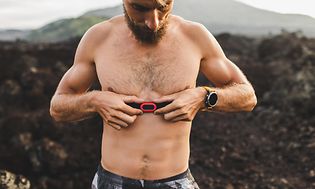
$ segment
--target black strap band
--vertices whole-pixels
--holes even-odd
[[[168,101],[170,102],[155,103],[154,104],[156,105],[157,109],[162,108],[166,106],[172,102],[173,101]],[[138,109],[142,109],[140,108],[141,104],[140,103],[136,103],[135,102],[131,103],[125,103],[128,105],[132,107]]]

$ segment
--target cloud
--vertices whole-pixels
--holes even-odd
[[[293,13],[304,14],[312,16],[315,18],[315,15],[314,6],[312,6],[313,2],[309,0],[260,0],[236,0],[245,3],[258,8],[270,10],[282,13]]]
[[[0,17],[1,29],[15,28],[19,29],[26,28],[36,28],[41,26],[49,22],[60,18],[71,17],[75,17],[80,15],[89,10],[107,7],[119,4],[121,0],[62,0],[53,0],[55,1],[47,0],[0,0]]]

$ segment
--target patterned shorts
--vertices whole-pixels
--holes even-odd
[[[200,189],[191,174],[189,169],[183,173],[165,179],[155,180],[141,180],[133,179],[117,175],[106,170],[100,165],[99,166],[97,172],[94,177],[92,184],[92,189]]]

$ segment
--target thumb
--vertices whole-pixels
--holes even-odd
[[[168,102],[173,101],[175,99],[175,95],[165,95],[167,96],[163,96],[157,99],[153,100],[153,102],[157,103]]]
[[[143,103],[144,101],[144,99],[139,98],[136,96],[123,96],[122,98],[125,103],[130,103],[134,102],[139,103]]]

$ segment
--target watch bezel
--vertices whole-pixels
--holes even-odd
[[[216,106],[218,99],[217,93],[213,91],[209,92],[208,91],[207,99],[206,103],[207,101],[207,104],[208,108],[212,108]]]

